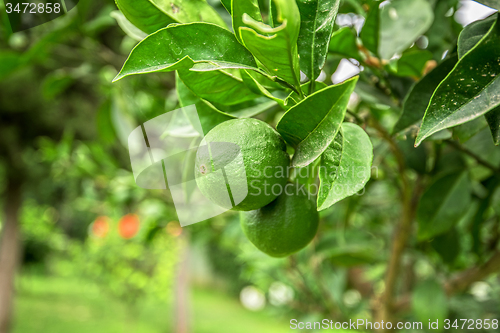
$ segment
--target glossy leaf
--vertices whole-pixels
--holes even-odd
[[[257,115],[267,111],[277,106],[279,104],[274,101],[267,101],[262,103],[251,106],[229,113],[231,115],[233,115],[239,118],[246,118],[253,117]]]
[[[271,94],[267,88],[262,85],[259,81],[246,70],[241,69],[243,70],[239,71],[241,72],[241,76],[243,81],[246,85],[253,93],[262,95],[267,97],[271,99],[277,103],[282,107],[284,108],[284,104],[285,102],[281,99]]]
[[[221,0],[221,2],[223,6],[228,12],[230,15],[231,13],[231,2],[233,1],[229,0]]]
[[[339,6],[340,0],[297,0],[297,5],[300,12],[300,30],[298,38],[298,48],[300,68],[310,80],[316,80],[325,64],[328,48]]]
[[[243,15],[246,14],[254,20],[258,22],[262,22],[262,17],[260,11],[258,0],[231,0],[231,9],[232,23],[233,31],[238,32],[239,28],[247,25],[243,21]],[[236,32],[236,38],[242,43],[240,34]]]
[[[217,103],[212,103],[217,109],[223,112],[234,116],[240,118],[245,118],[252,117],[259,114],[267,111],[277,106],[277,103],[266,98],[266,97],[261,96],[255,99],[241,103],[232,105],[224,105]]]
[[[485,114],[486,119],[490,128],[495,145],[500,145],[500,107],[498,107],[494,109]]]
[[[128,0],[115,0],[117,6],[126,18],[136,27],[147,34],[149,34],[167,26],[172,23],[179,23],[173,16],[173,12],[171,9],[171,15],[167,14],[157,7],[149,0],[142,0],[138,1]]]
[[[494,23],[496,19],[496,15],[492,15],[485,19],[473,22],[466,26],[465,26],[459,36],[458,43],[458,52],[459,58],[461,58],[478,43],[489,30]]]
[[[218,103],[225,105],[233,105],[254,99],[259,96],[255,94],[243,83],[243,81],[227,72],[223,71],[196,72],[188,70],[179,70],[178,72],[180,78],[189,89],[196,95],[211,102]]]
[[[348,58],[361,59],[356,42],[357,38],[355,34],[350,27],[343,27],[332,34],[329,45],[329,51],[335,54],[339,54],[343,56]]]
[[[246,47],[262,64],[271,74],[285,81],[299,89],[300,85],[299,66],[299,60],[297,50],[297,41],[299,30],[300,15],[295,1],[281,0],[273,0],[276,6],[278,15],[275,20],[281,24],[274,28],[256,20],[246,14],[243,17],[243,22],[245,26],[239,28],[240,37]]]
[[[184,83],[180,78],[178,72],[176,72],[176,78],[175,76],[176,82],[176,90],[180,106],[185,107],[198,103],[201,99],[193,93]]]
[[[369,11],[361,32],[360,34],[360,38],[362,41],[364,46],[375,55],[378,55],[379,42],[380,18],[380,11],[378,2],[373,2]]]
[[[457,139],[460,143],[464,143],[474,136],[488,125],[484,117],[480,117],[473,120],[453,128],[453,138]]]
[[[284,104],[286,108],[289,108],[295,105],[301,101],[301,99],[299,95],[295,92],[291,92],[287,98],[286,97],[285,102]],[[314,87],[315,91],[318,91],[323,89],[327,87],[327,86],[324,82],[320,82],[316,81],[318,82],[314,82]],[[301,89],[304,94],[308,94],[309,90],[310,90],[310,86],[313,82],[309,81],[304,84],[301,85]]]
[[[439,85],[431,98],[416,140],[416,145],[420,144],[425,138],[440,130],[467,122],[488,112],[500,105],[500,96],[497,92],[500,88],[500,81],[497,77],[500,73],[500,63],[499,59],[500,51],[500,25],[496,21],[486,35],[466,54],[461,58],[452,71]]]
[[[236,118],[236,117],[223,112],[217,109],[211,104],[201,99],[196,105],[196,109],[199,117],[204,136],[213,128],[222,122]]]
[[[430,322],[438,321],[439,328],[441,331],[448,313],[448,300],[444,289],[436,280],[427,280],[418,284],[415,288],[412,295],[412,307],[417,319],[426,325]]]
[[[485,19],[473,22],[465,27],[459,36],[458,45],[458,51],[461,58],[464,55],[477,44],[488,31],[495,22],[496,16],[495,14]],[[485,117],[490,128],[495,145],[500,145],[500,106],[485,114]],[[471,122],[466,123],[460,126],[465,126]]]
[[[173,25],[155,32],[143,40],[133,49],[120,72],[114,79],[114,82],[126,76],[131,75],[191,68],[197,63],[204,63],[213,67],[204,70],[213,70],[223,68],[253,68],[257,66],[253,57],[236,39],[232,33],[216,25],[205,23],[192,23],[186,24]]]
[[[117,6],[126,18],[135,26],[146,33],[150,34],[173,23],[187,23],[201,21],[212,23],[225,27],[225,23],[213,8],[204,0],[190,0],[190,1],[176,0],[166,1],[162,0],[115,0]]]
[[[418,236],[418,240],[426,240],[450,230],[459,220],[467,210],[470,203],[470,194],[468,178],[466,172],[456,173],[446,175],[440,178],[429,187],[422,196],[417,210]]]
[[[448,75],[455,65],[458,59],[456,54],[445,59],[435,68],[413,86],[403,102],[403,112],[393,130],[393,134],[399,132],[417,123],[423,118],[426,109],[435,89],[444,78]]]
[[[380,31],[378,49],[378,53],[382,59],[389,59],[397,53],[401,53],[409,47],[415,40],[429,29],[433,21],[433,11],[428,1],[424,0],[406,0],[404,1],[392,1],[380,9]]]
[[[343,123],[341,129],[330,146],[326,150],[322,155],[321,160],[319,176],[320,180],[320,187],[317,202],[319,211],[327,208],[339,201],[356,193],[362,189],[370,178],[373,158],[373,147],[370,139],[363,129],[356,125],[351,123]]]
[[[325,151],[334,139],[344,118],[348,102],[356,84],[358,77],[354,77],[340,84],[327,87],[310,95],[288,110],[281,119],[277,125],[277,130],[287,142],[295,148],[295,153],[292,160],[292,165],[296,167],[302,167],[311,163]]]
[[[121,29],[130,37],[135,40],[140,41],[146,37],[147,37],[147,34],[138,28],[129,21],[120,11],[117,10],[110,13],[110,16],[114,18],[117,22]]]
[[[183,84],[182,80],[177,78],[176,83],[176,89],[178,94],[180,105],[184,108],[194,104],[196,108],[197,114],[201,125],[201,129],[194,124],[198,124],[198,119],[192,119],[194,113],[188,112],[183,112],[189,122],[194,125],[192,127],[202,136],[206,135],[212,128],[225,121],[235,119],[236,116],[228,114],[219,110],[209,102],[199,98],[190,92],[188,88]]]

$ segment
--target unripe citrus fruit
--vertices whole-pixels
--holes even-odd
[[[277,199],[266,206],[254,211],[244,212],[240,212],[240,220],[243,231],[247,237],[258,249],[272,257],[284,257],[298,251],[307,245],[314,237],[317,231],[319,218],[315,203],[311,198],[309,198],[306,191],[300,191],[300,188],[293,184],[287,184],[283,193]]]
[[[279,134],[265,122],[255,119],[235,119],[221,123],[208,132],[198,149],[195,164],[195,175],[197,184],[201,192],[211,201],[224,208],[245,211],[254,210],[265,206],[277,197],[286,183],[288,178],[287,174],[290,161],[284,141]]]

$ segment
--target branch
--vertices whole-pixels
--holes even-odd
[[[482,280],[491,274],[500,272],[500,251],[497,249],[488,261],[483,264],[466,270],[456,275],[444,283],[444,288],[448,296],[451,296],[468,288],[474,282]],[[400,299],[394,306],[395,311],[399,312],[407,310],[411,307],[411,296],[407,294]]]
[[[468,269],[452,278],[445,283],[444,287],[448,295],[452,295],[453,294],[464,290],[468,287],[474,282],[482,280],[489,275],[493,273],[500,272],[500,252],[498,249],[488,261],[483,264],[479,266]]]
[[[381,298],[382,313],[381,314],[383,320],[391,320],[390,316],[394,309],[395,287],[397,283],[397,279],[400,269],[401,259],[411,233],[411,226],[416,214],[416,209],[420,195],[423,189],[422,182],[422,178],[418,176],[416,185],[410,200],[405,201],[403,204],[403,215],[401,220],[394,232],[391,253],[385,277],[385,291]]]
[[[375,300],[374,305],[376,321],[392,321],[392,317],[395,294],[395,288],[400,269],[402,255],[406,247],[411,231],[411,226],[415,216],[417,204],[423,189],[422,184],[422,178],[418,176],[414,189],[411,188],[410,183],[406,175],[405,159],[401,151],[393,139],[389,134],[373,117],[371,123],[381,136],[389,145],[396,159],[402,183],[401,185],[402,217],[393,234],[390,258],[388,264],[384,281],[385,289],[379,299]]]
[[[473,152],[464,147],[452,140],[446,140],[447,143],[456,149],[468,155],[476,160],[477,162],[485,167],[490,169],[495,172],[500,172],[500,168],[499,168],[484,160]]]

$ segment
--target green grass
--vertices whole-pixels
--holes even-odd
[[[18,280],[13,333],[49,332],[54,333],[146,333],[171,332],[172,313],[170,304],[156,301],[141,302],[132,309],[121,302],[103,293],[95,284],[72,278],[53,277],[29,275]],[[290,332],[287,321],[279,321],[269,316],[264,312],[251,312],[243,308],[238,301],[223,294],[212,291],[195,289],[191,294],[191,325],[193,333],[244,333],[248,332],[273,333]]]

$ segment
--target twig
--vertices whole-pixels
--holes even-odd
[[[456,149],[470,156],[475,159],[478,163],[490,169],[495,172],[500,172],[500,168],[493,165],[487,161],[484,160],[473,152],[464,147],[452,140],[446,140],[447,143]]]
[[[384,281],[385,289],[382,294],[374,303],[376,320],[392,321],[393,309],[395,294],[395,288],[400,269],[402,255],[406,247],[411,231],[411,226],[415,216],[417,204],[423,189],[421,176],[418,177],[414,189],[411,188],[410,183],[405,172],[406,168],[404,156],[399,148],[393,139],[389,134],[373,117],[371,123],[381,136],[389,145],[396,159],[401,179],[402,218],[393,233],[391,252]]]
[[[487,276],[491,274],[496,272],[500,272],[500,251],[497,250],[488,261],[481,265],[476,267],[471,268],[457,275],[445,283],[444,287],[448,295],[461,291],[465,289],[470,286],[473,282],[478,281],[483,279]]]
[[[449,296],[462,291],[469,287],[474,282],[479,281],[485,278],[489,275],[500,271],[500,251],[496,250],[488,261],[483,264],[466,270],[453,277],[444,283],[444,288],[448,296]],[[411,306],[411,296],[407,294],[397,301],[394,305],[394,310],[397,312],[407,311]]]

